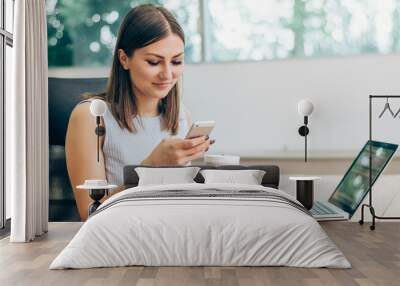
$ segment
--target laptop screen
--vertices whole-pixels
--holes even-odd
[[[372,186],[385,168],[395,152],[399,145],[375,141],[368,141],[357,156],[331,196],[329,202],[349,213],[350,217],[354,214],[358,207],[361,203],[369,190],[369,164],[370,148],[371,146],[372,162]]]

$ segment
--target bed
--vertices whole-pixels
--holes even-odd
[[[277,266],[347,268],[351,267],[349,262],[307,210],[294,198],[278,188],[279,184],[279,168],[275,166],[258,165],[252,166],[221,166],[217,169],[231,170],[236,169],[250,169],[265,170],[261,185],[205,183],[200,173],[195,178],[195,183],[142,186],[138,185],[139,178],[134,165],[124,167],[124,184],[126,189],[105,201],[98,209],[83,225],[71,241],[52,262],[49,269],[111,267],[135,265],[154,266]],[[218,168],[209,166],[199,166],[202,170]]]

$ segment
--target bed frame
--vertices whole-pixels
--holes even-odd
[[[278,189],[279,185],[279,181],[280,173],[279,167],[274,165],[252,165],[248,166],[240,165],[224,165],[220,166],[200,165],[192,165],[189,167],[199,167],[202,169],[211,169],[234,170],[242,170],[251,169],[262,170],[267,171],[262,180],[262,186],[270,187]],[[145,167],[154,168],[154,166],[136,165],[128,165],[124,167],[123,175],[124,185],[125,189],[138,186],[139,177],[134,169],[137,167]],[[204,179],[202,175],[198,173],[194,180],[198,183],[204,183]],[[183,166],[162,166],[163,168],[180,167],[185,167]]]

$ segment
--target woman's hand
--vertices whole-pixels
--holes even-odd
[[[146,165],[184,165],[190,161],[200,158],[208,150],[209,146],[215,142],[215,140],[210,140],[208,136],[203,136],[190,139],[184,139],[173,137],[167,138],[162,140],[145,160],[140,163]]]

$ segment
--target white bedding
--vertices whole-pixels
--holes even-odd
[[[228,191],[248,190],[260,190],[284,196],[295,202],[294,198],[282,191],[261,186],[233,184],[201,184],[194,183],[152,186],[142,186],[128,189],[111,197],[99,207],[100,211],[85,222],[72,240],[50,265],[50,269],[103,267],[135,265],[156,266],[186,266],[190,265],[239,266],[281,266],[351,268],[350,264],[316,221],[306,213],[290,205],[275,201],[255,198],[238,198],[234,197],[218,198],[206,197],[158,198],[118,201],[124,196],[145,191],[192,190],[199,191],[205,188],[216,188]]]

